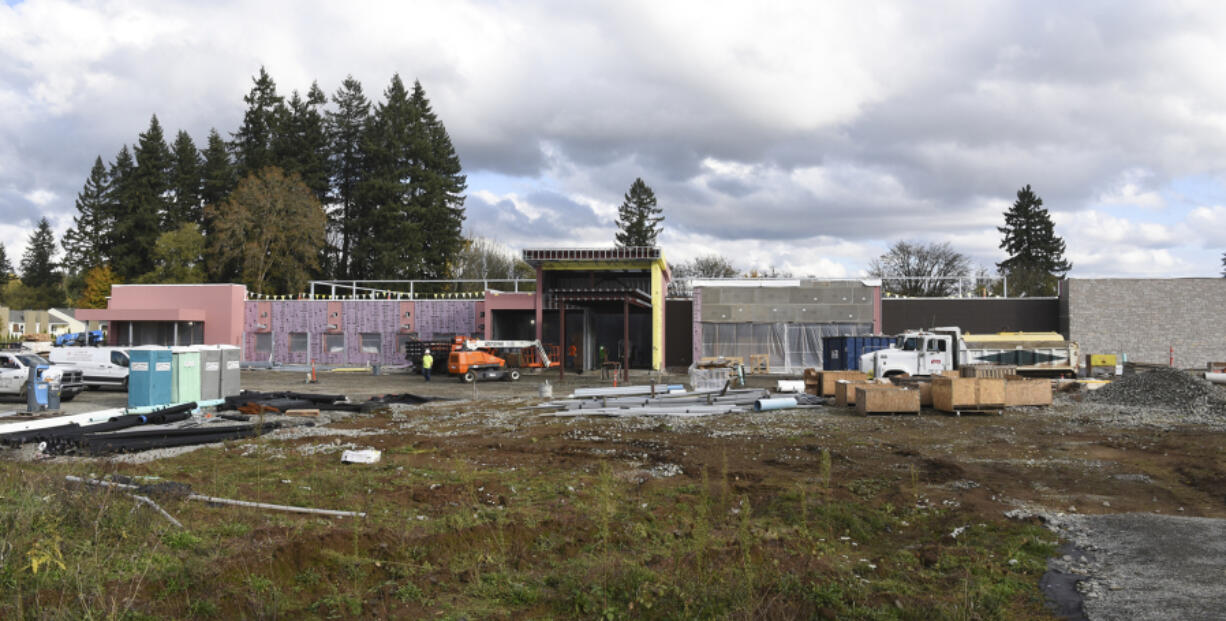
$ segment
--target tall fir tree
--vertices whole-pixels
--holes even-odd
[[[247,106],[242,123],[230,146],[233,153],[237,179],[242,179],[254,172],[275,164],[274,155],[272,148],[274,136],[286,112],[283,98],[277,94],[275,82],[262,66],[257,76],[253,78],[253,88],[243,99]]]
[[[354,236],[349,265],[349,277],[363,279],[386,278],[418,278],[422,272],[422,241],[420,224],[413,210],[412,181],[416,166],[413,144],[416,135],[416,116],[407,91],[398,74],[394,75],[384,94],[384,100],[377,105],[362,141],[364,175],[356,187],[357,216],[351,226]]]
[[[357,187],[365,175],[362,146],[362,140],[370,118],[370,103],[363,91],[361,83],[350,75],[343,82],[332,98],[336,111],[326,113],[330,148],[329,171],[333,181],[335,209],[329,214],[330,238],[334,240],[332,252],[333,278],[344,278],[352,276],[349,265],[352,248],[356,238],[355,222],[361,219],[356,199]]]
[[[14,272],[12,263],[8,257],[6,249],[2,243],[0,243],[0,287],[2,287],[9,282]]]
[[[660,224],[663,220],[662,211],[657,205],[657,200],[651,188],[640,178],[636,178],[625,195],[623,204],[619,208],[617,224],[619,230],[616,234],[616,241],[619,246],[627,247],[644,246],[655,246],[660,230]]]
[[[236,173],[225,142],[216,129],[211,129],[208,137],[206,146],[202,153],[203,159],[201,175],[202,179],[201,197],[203,205],[219,205],[233,189],[237,183]],[[209,227],[205,226],[204,233],[208,232]]]
[[[293,92],[286,107],[284,116],[274,132],[271,145],[273,164],[282,168],[286,174],[297,174],[323,204],[327,201],[329,192],[328,155],[328,137],[322,108],[327,102],[326,96],[316,83],[312,84],[304,100],[297,91]]]
[[[160,233],[160,223],[168,208],[169,176],[171,157],[160,125],[155,114],[151,120],[148,130],[140,135],[135,152],[136,165],[130,174],[131,179],[121,216],[116,219],[117,240],[113,248],[112,267],[119,278],[125,281],[131,281],[148,270],[148,262]]]
[[[1043,201],[1027,185],[1017,191],[1017,199],[1010,209],[1004,213],[1005,225],[997,229],[1003,236],[1000,246],[1009,255],[1008,259],[997,264],[997,268],[1009,281],[1009,293],[1030,296],[1048,296],[1056,294],[1056,282],[1070,271],[1073,266],[1064,258],[1065,242],[1054,233],[1054,224],[1047,210],[1042,207]]]
[[[135,176],[136,163],[127,145],[123,145],[108,168],[108,186],[106,194],[106,208],[112,219],[111,225],[106,234],[106,247],[110,250],[105,259],[112,264],[112,269],[118,273],[117,265],[122,262],[127,264],[127,268],[139,272],[133,264],[139,264],[142,260],[139,255],[133,256],[130,253],[134,246],[131,242],[133,205],[136,199]],[[156,217],[154,221],[156,227]]]
[[[464,195],[466,179],[458,156],[443,124],[435,114],[420,82],[415,80],[410,102],[417,119],[415,126],[414,149],[418,154],[414,159],[417,165],[412,184],[413,207],[420,220],[422,235],[422,278],[443,279],[449,276],[451,263],[463,247]]]
[[[61,241],[64,252],[63,267],[70,273],[79,274],[105,262],[110,256],[111,230],[115,224],[109,200],[110,182],[107,170],[102,158],[98,155],[82,190],[78,194],[75,205],[78,213],[73,219],[73,226],[66,231]]]
[[[161,229],[163,233],[175,230],[187,223],[200,224],[202,217],[202,184],[203,160],[191,136],[182,130],[177,133],[172,149],[170,174],[169,172],[170,196],[168,206],[161,223]]]
[[[21,275],[22,283],[31,288],[57,287],[61,284],[61,279],[55,259],[56,249],[56,241],[47,218],[43,216],[29,238],[27,246],[21,262]]]

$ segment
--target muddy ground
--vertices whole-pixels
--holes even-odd
[[[927,411],[918,416],[856,416],[852,410],[830,406],[693,419],[659,418],[548,418],[522,408],[537,403],[541,379],[548,379],[557,398],[578,386],[612,385],[594,376],[529,376],[516,383],[496,382],[466,385],[444,376],[427,383],[420,376],[322,373],[318,384],[306,385],[298,372],[244,371],[243,387],[256,390],[293,390],[345,394],[355,401],[375,395],[405,392],[454,399],[420,406],[412,416],[355,418],[334,422],[330,427],[376,433],[353,439],[357,445],[389,450],[411,444],[419,450],[430,446],[452,457],[507,470],[541,466],[587,469],[603,462],[617,463],[625,476],[647,479],[675,476],[698,480],[706,473],[726,472],[738,491],[756,498],[780,493],[818,476],[823,451],[830,452],[832,479],[880,486],[919,504],[960,508],[959,514],[994,522],[1012,510],[1018,516],[1141,514],[1226,519],[1226,418],[1198,417],[1191,423],[1177,410],[1139,409],[1081,402],[1078,395],[1058,395],[1054,406],[1009,409],[1003,415],[953,416]],[[122,393],[90,391],[65,407],[70,412],[123,405]],[[1090,595],[1094,598],[1136,598],[1140,586],[1111,584]],[[1110,618],[1128,611],[1087,605],[1091,618]],[[773,386],[776,377],[750,378],[750,386]],[[1090,574],[1103,568],[1077,567],[1075,561],[1062,569]],[[674,375],[663,380],[682,384],[686,378]],[[1145,591],[1149,601],[1163,596]]]

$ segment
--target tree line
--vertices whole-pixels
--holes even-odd
[[[64,257],[57,262],[55,244],[45,217],[31,237],[30,249],[40,267],[36,276],[26,279],[23,260],[22,284],[30,290],[16,292],[10,303],[39,307],[62,304],[68,296],[79,306],[97,305],[87,294],[116,282],[239,282],[262,294],[298,293],[310,279],[447,279],[466,243],[463,237],[465,174],[443,122],[437,117],[420,81],[408,86],[395,74],[377,102],[369,100],[360,82],[350,75],[329,98],[315,82],[305,93],[280,94],[272,77],[261,67],[243,101],[247,105],[240,126],[227,136],[212,128],[202,149],[185,130],[168,140],[156,114],[131,146],[124,144],[109,162],[98,155],[76,200],[76,217],[60,241]]]

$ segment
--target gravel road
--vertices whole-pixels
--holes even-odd
[[[1086,576],[1076,587],[1082,593],[1084,616],[1091,620],[1226,619],[1226,520],[1138,513],[1096,515],[1058,515],[1049,517],[1050,524],[1077,547],[1051,563],[1053,573]]]

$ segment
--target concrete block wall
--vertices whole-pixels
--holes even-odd
[[[1226,278],[1184,278],[1180,279],[1071,279],[1062,283],[1060,305],[1061,329],[1065,336],[1079,345],[1082,354],[1126,354],[1130,361],[1167,364],[1173,346],[1175,367],[1184,368],[1203,368],[1208,361],[1226,361]]]
[[[701,287],[701,303],[694,306],[697,321],[714,323],[874,323],[874,288],[854,281],[802,281],[799,287],[755,287],[749,286]]]

